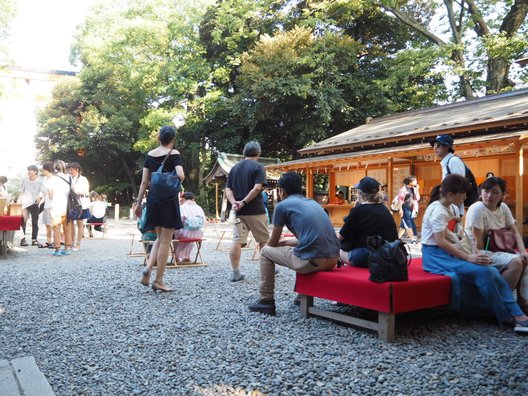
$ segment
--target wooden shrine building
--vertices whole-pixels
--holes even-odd
[[[342,225],[343,219],[355,202],[355,186],[363,176],[371,176],[388,186],[389,201],[402,185],[403,179],[409,175],[417,175],[422,196],[420,214],[425,211],[431,189],[441,182],[441,167],[430,144],[438,134],[453,135],[455,152],[472,170],[479,184],[483,181],[488,171],[506,180],[509,195],[505,202],[510,206],[520,228],[527,213],[528,189],[527,183],[528,105],[528,89],[413,111],[368,120],[365,124],[297,151],[305,158],[268,166],[267,170],[296,171],[305,174],[307,196],[318,200],[328,211],[334,225]],[[328,198],[314,191],[314,181],[317,175],[327,177],[328,191],[331,198],[338,189],[344,191],[347,204],[339,205],[329,203]],[[416,224],[421,226],[421,217]]]

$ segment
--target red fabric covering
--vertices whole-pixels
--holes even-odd
[[[174,240],[180,242],[184,243],[197,242],[203,241],[202,240],[202,238],[179,238],[177,239]]]
[[[0,216],[0,231],[14,231],[18,230],[21,226],[22,218],[22,216]]]
[[[297,274],[295,290],[298,293],[339,302],[386,313],[400,313],[449,304],[451,284],[450,277],[428,273],[422,270],[422,258],[412,259],[409,269],[409,280],[404,282],[396,282],[376,283],[368,280],[369,272],[367,268],[357,268],[348,266],[325,272],[317,272],[309,274]]]

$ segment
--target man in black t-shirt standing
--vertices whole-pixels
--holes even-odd
[[[233,233],[233,241],[230,251],[230,259],[233,272],[231,281],[236,282],[246,278],[239,271],[242,244],[246,246],[249,230],[261,248],[267,243],[269,236],[266,214],[261,192],[267,181],[265,168],[258,161],[261,151],[260,144],[256,141],[251,141],[245,145],[243,153],[245,159],[236,164],[231,170],[228,177],[226,187],[226,196],[236,214],[236,218]]]

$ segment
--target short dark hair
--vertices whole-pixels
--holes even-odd
[[[66,169],[76,169],[80,172],[81,171],[81,167],[79,163],[75,162],[71,162],[66,165]]]
[[[1,177],[0,175],[0,183],[4,184],[7,183],[8,180],[7,177],[2,175]]]
[[[195,194],[191,192],[184,192],[182,196],[183,199],[190,200],[195,200]]]
[[[31,171],[38,172],[38,167],[35,165],[29,165],[27,168],[28,171]]]
[[[176,130],[174,127],[170,126],[164,126],[160,128],[159,135],[159,140],[162,145],[168,145],[171,141],[175,139],[176,134]]]
[[[283,189],[288,195],[298,194],[302,194],[302,178],[300,174],[296,172],[291,172],[291,171],[282,174],[278,182],[279,187]]]
[[[479,189],[481,190],[486,189],[490,189],[494,187],[494,186],[498,186],[504,194],[506,191],[506,182],[502,178],[496,177],[488,177],[479,185]]]
[[[47,171],[51,173],[54,173],[53,164],[52,162],[45,162],[42,167],[42,169]]]
[[[506,193],[506,183],[504,179],[497,177],[487,177],[479,186],[479,192],[482,192],[482,190],[487,190],[493,188],[494,186],[498,186],[503,194]],[[502,199],[500,199],[497,204],[497,207],[500,207],[502,203]]]
[[[248,142],[244,147],[243,154],[246,157],[256,157],[260,155],[261,151],[261,147],[257,140]]]
[[[471,190],[471,185],[467,178],[463,176],[456,174],[450,174],[445,177],[440,186],[440,192],[441,196],[445,196],[449,193],[457,194],[458,193],[466,193]]]

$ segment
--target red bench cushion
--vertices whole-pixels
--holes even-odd
[[[441,275],[431,274],[423,271],[420,258],[412,260],[409,269],[409,280],[404,282],[396,282],[376,283],[368,280],[369,272],[367,268],[357,268],[348,266],[324,272],[317,272],[309,274],[297,274],[295,290],[298,293],[339,302],[386,313],[400,313],[449,304],[450,297],[451,282],[449,277]]]

